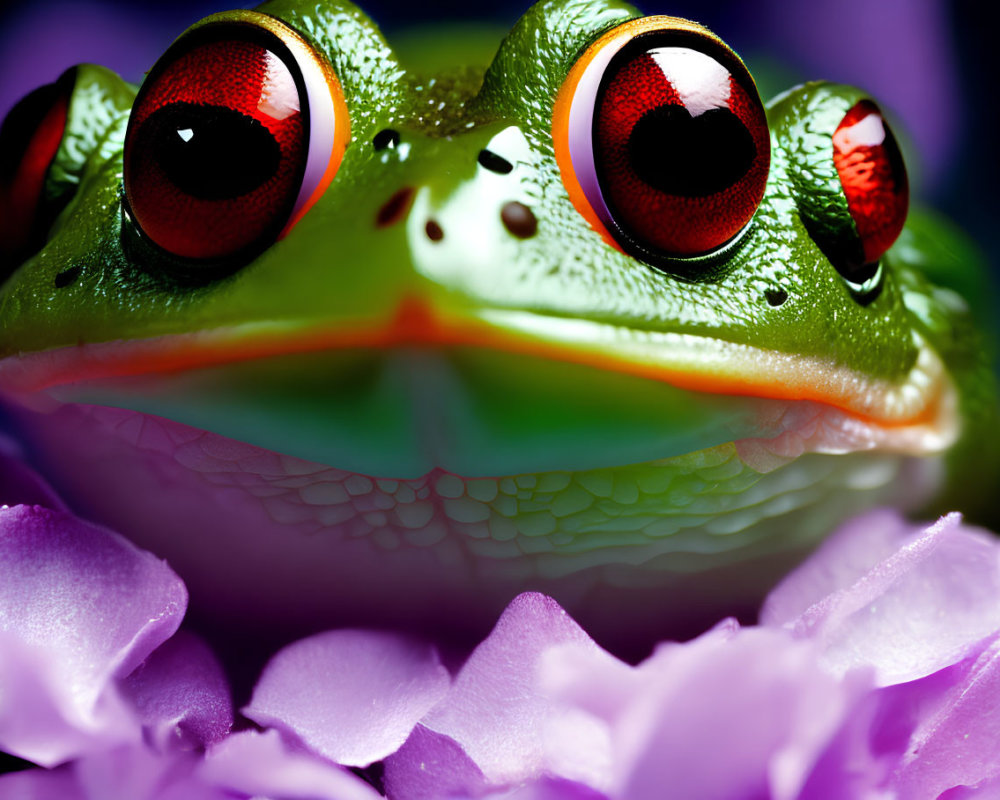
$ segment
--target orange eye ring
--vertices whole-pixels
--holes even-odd
[[[214,262],[243,262],[288,232],[328,188],[339,167],[350,136],[350,120],[340,84],[328,63],[296,31],[269,15],[249,10],[210,16],[184,34],[159,61],[142,86],[134,104],[125,141],[124,178],[127,211],[145,236],[168,254],[184,260]]]
[[[764,110],[751,77],[739,57],[715,35],[695,23],[672,17],[656,16],[629,21],[607,32],[591,45],[572,67],[554,103],[552,132],[556,157],[571,203],[608,244],[658,266],[670,263],[668,271],[679,272],[674,261],[710,254],[734,238],[748,224],[763,197],[770,161],[770,140]]]

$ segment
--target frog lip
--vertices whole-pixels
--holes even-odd
[[[329,350],[375,348],[473,346],[586,365],[654,380],[690,391],[824,405],[855,420],[858,425],[893,433],[893,449],[918,454],[942,451],[955,441],[959,432],[956,390],[937,353],[914,331],[917,358],[906,377],[895,382],[868,376],[821,358],[785,353],[692,333],[638,330],[601,322],[560,317],[528,311],[489,308],[452,314],[432,310],[422,300],[405,298],[389,322],[328,325],[298,322],[264,322],[142,339],[85,344],[8,358],[0,362],[0,389],[23,395],[77,383],[132,376],[175,373],[245,361]]]

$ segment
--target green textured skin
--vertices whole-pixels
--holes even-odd
[[[462,285],[441,287],[454,301],[600,320],[640,329],[699,333],[794,353],[825,356],[863,372],[892,379],[904,375],[913,363],[911,323],[891,274],[878,300],[863,309],[803,229],[786,174],[785,143],[797,144],[797,133],[775,120],[773,162],[768,188],[753,228],[723,264],[713,265],[714,281],[682,282],[608,247],[578,214],[567,198],[551,148],[551,102],[576,56],[603,30],[636,14],[629,7],[588,2],[541,3],[527,13],[504,41],[477,97],[467,95],[470,79],[444,83],[424,102],[419,77],[399,82],[402,70],[376,29],[356,9],[335,4],[306,14],[298,4],[267,4],[261,9],[282,17],[313,40],[337,70],[351,111],[354,143],[367,143],[380,128],[394,126],[428,137],[415,142],[407,163],[381,165],[372,148],[349,147],[335,183],[292,233],[230,279],[188,292],[149,277],[125,259],[121,249],[120,155],[94,165],[50,243],[4,287],[0,315],[4,323],[2,355],[75,343],[162,335],[257,320],[332,319],[393,308],[401,290],[420,281],[394,231],[360,238],[350,233],[369,221],[396,186],[428,184],[442,196],[471,178],[486,123],[519,123],[539,157],[537,180],[539,235],[525,242],[517,264],[497,264],[486,291],[472,297]],[[377,269],[342,269],[335,280],[318,281],[334,251],[339,264],[367,262]],[[83,266],[82,279],[69,290],[55,291],[54,276],[72,266]],[[766,289],[786,289],[790,301],[775,309],[765,302]],[[476,126],[442,146],[440,135],[455,135],[468,120]],[[106,135],[120,137],[124,114]],[[426,109],[446,103],[431,119]]]
[[[76,185],[75,195],[52,229],[48,243],[0,288],[0,358],[85,343],[140,339],[259,322],[301,325],[389,318],[405,295],[422,294],[443,309],[521,309],[555,317],[606,322],[631,330],[690,333],[828,361],[872,378],[901,381],[916,361],[913,331],[920,331],[945,359],[960,389],[966,443],[982,440],[995,423],[995,389],[976,321],[957,294],[975,290],[969,251],[931,217],[916,215],[883,262],[881,292],[863,304],[809,235],[803,217],[837,238],[855,234],[828,150],[830,137],[845,109],[864,94],[849,87],[813,83],[782,96],[768,111],[773,150],[766,193],[752,224],[734,243],[704,260],[704,277],[690,281],[691,261],[657,270],[608,246],[575,210],[565,190],[554,154],[551,130],[553,101],[574,61],[602,32],[638,14],[627,4],[581,0],[538,3],[516,24],[487,68],[458,66],[432,77],[405,68],[371,21],[349,3],[277,2],[259,7],[297,29],[329,60],[343,87],[351,116],[352,138],[334,183],[291,233],[231,276],[202,283],[180,282],[158,268],[157,256],[130,261],[122,244],[138,235],[122,217],[121,151],[133,89],[99,67],[80,69],[67,134],[49,181],[52,192]],[[517,257],[479,265],[465,274],[443,273],[413,260],[402,225],[377,232],[370,223],[386,199],[402,186],[429,186],[433,205],[477,182],[476,156],[491,138],[511,124],[520,127],[534,155],[529,195],[539,234],[517,243]],[[400,129],[410,149],[376,153],[369,143],[385,127]],[[56,277],[77,267],[80,279],[57,290]],[[775,308],[765,297],[777,289],[787,293],[788,300]],[[992,480],[991,466],[973,470],[985,482]]]

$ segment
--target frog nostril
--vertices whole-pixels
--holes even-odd
[[[79,266],[75,266],[58,273],[55,277],[54,284],[57,289],[61,289],[71,285],[77,281],[83,269]]]
[[[434,242],[440,242],[444,237],[444,232],[440,225],[434,220],[428,220],[425,226],[425,231],[428,238]]]
[[[399,132],[394,129],[388,128],[380,131],[372,138],[372,145],[377,152],[388,148],[394,148],[400,143],[401,137]]]
[[[537,231],[537,219],[530,208],[522,203],[516,201],[512,201],[505,204],[502,208],[500,214],[502,222],[508,231],[517,238],[526,239],[534,236]]]
[[[392,195],[381,207],[377,213],[375,222],[377,227],[388,227],[400,221],[407,213],[411,205],[415,189],[411,187],[404,187]]]
[[[776,307],[783,305],[788,300],[788,293],[783,289],[769,289],[764,292],[765,298],[769,305]]]
[[[513,165],[507,160],[495,153],[487,149],[484,149],[479,152],[477,159],[479,164],[488,170],[502,175],[509,174],[513,169]]]

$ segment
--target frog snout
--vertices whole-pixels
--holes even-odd
[[[517,263],[520,247],[538,233],[539,223],[533,207],[539,198],[534,167],[535,155],[521,130],[512,124],[496,133],[477,150],[469,152],[468,158],[475,159],[474,174],[455,184],[450,191],[443,192],[440,186],[421,185],[416,191],[407,220],[407,237],[414,265],[427,278],[453,287],[462,286],[475,292],[474,284],[502,272],[504,265]]]
[[[532,238],[537,232],[538,221],[530,207],[519,201],[509,201],[502,206],[499,212],[499,218],[504,228],[513,236],[520,239]],[[394,215],[393,211],[401,205],[403,201],[398,199],[400,194],[396,192],[379,213],[379,226],[384,227],[392,224],[406,214],[404,211]],[[423,227],[427,238],[434,242],[441,242],[445,237],[445,232],[441,225],[436,219],[430,218]],[[389,222],[381,223],[382,217],[391,218]],[[407,209],[412,195],[406,195]]]

